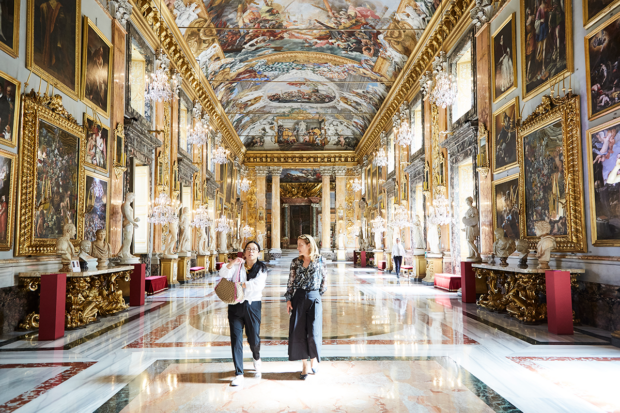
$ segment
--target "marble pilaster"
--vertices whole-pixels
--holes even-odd
[[[288,248],[290,244],[290,213],[289,204],[286,203],[282,205],[283,209],[284,219],[284,238],[288,239],[289,241],[288,240],[289,245],[284,245],[285,248]]]
[[[311,203],[312,213],[312,235],[315,239],[318,235],[317,228],[318,227],[317,218],[317,211],[320,206],[321,205],[317,203],[313,203],[312,205]]]
[[[256,175],[256,188],[257,212],[256,235],[257,239],[261,245],[261,249],[265,249],[266,241],[266,177],[268,174],[268,167],[258,166],[255,167]],[[258,236],[262,233],[262,237]]]
[[[333,172],[333,167],[321,167],[320,170],[322,177],[322,240],[321,254],[327,258],[331,258],[331,250],[330,227],[331,219],[330,196],[330,178]]]
[[[344,233],[346,240],[346,178],[347,167],[337,166],[333,168],[336,178],[336,232],[333,237],[336,237],[336,248],[338,249],[337,258],[339,260],[345,260],[346,248],[346,241],[343,249],[340,245],[341,232]]]
[[[282,167],[270,167],[270,171],[272,176],[272,194],[271,217],[271,244],[270,257],[276,258],[280,258],[282,253],[281,246],[281,240],[280,236],[281,222],[280,193],[280,176],[282,171]]]

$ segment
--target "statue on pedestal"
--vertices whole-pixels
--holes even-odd
[[[183,211],[180,221],[180,230],[179,243],[178,254],[187,254],[191,252],[191,238],[190,219],[189,208],[184,206]]]
[[[260,249],[263,250],[264,233],[261,231],[257,231],[257,241],[260,246]]]
[[[469,254],[467,258],[469,260],[479,260],[480,258],[478,250],[475,244],[476,239],[480,235],[479,218],[479,214],[477,208],[473,206],[473,197],[467,197],[466,202],[468,206],[468,209],[463,216],[462,221],[466,228],[464,229],[469,249]]]
[[[364,240],[365,239],[367,239],[366,229],[367,225],[366,212],[368,204],[367,203],[364,197],[362,197],[358,204],[360,213],[361,227],[362,232]]]
[[[209,251],[208,250],[208,241],[206,233],[204,227],[200,227],[198,233],[198,255],[207,255]]]
[[[123,225],[122,236],[123,236],[121,249],[118,255],[122,264],[135,264],[140,262],[139,258],[134,256],[130,253],[130,249],[134,234],[134,229],[138,227],[139,218],[134,218],[133,208],[131,206],[135,199],[134,193],[128,191],[125,201],[120,208],[123,215]]]
[[[341,227],[340,231],[339,229],[338,240],[338,249],[342,250],[346,249],[345,242],[345,236],[344,232]]]
[[[504,267],[508,267],[507,258],[516,250],[516,246],[514,240],[505,237],[503,228],[496,228],[494,233],[496,240],[493,245],[493,251],[495,255],[500,258],[500,266]]]
[[[429,247],[431,253],[436,254],[441,254],[440,242],[439,233],[441,230],[440,226],[431,222],[431,220],[428,220],[428,228],[427,239]]]
[[[71,272],[71,260],[77,259],[76,254],[75,248],[71,242],[71,238],[73,238],[76,234],[76,228],[74,224],[68,223],[63,226],[63,235],[57,239],[56,247],[56,251],[57,255],[60,255],[61,261],[62,266],[60,270],[62,272]]]
[[[423,234],[422,224],[418,215],[415,215],[415,219],[413,223],[413,240],[415,252],[423,252],[425,248]]]
[[[167,241],[164,250],[164,258],[178,258],[178,255],[176,253],[176,246],[178,239],[178,232],[179,222],[178,218],[168,224],[168,228]],[[178,212],[175,212],[175,218],[176,216]]]
[[[102,269],[108,267],[108,258],[112,255],[111,246],[105,241],[106,233],[104,229],[100,229],[96,231],[96,241],[93,242],[92,245],[91,255],[98,259],[98,264],[97,268]]]
[[[538,269],[550,269],[549,265],[551,250],[556,249],[556,242],[554,237],[550,234],[551,228],[550,224],[546,221],[537,221],[535,224],[535,230],[536,236],[541,237],[537,245],[537,251],[536,256],[538,259]]]
[[[528,241],[523,239],[520,239],[516,241],[516,249],[520,254],[518,268],[525,269],[529,268],[528,267],[527,263],[527,259],[529,252],[529,245]]]

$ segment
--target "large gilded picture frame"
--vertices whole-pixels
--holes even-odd
[[[7,251],[12,248],[13,234],[13,223],[15,199],[15,191],[17,167],[17,155],[7,151],[0,150],[0,251]]]
[[[493,34],[491,38],[491,60],[492,64],[491,73],[492,79],[491,86],[493,94],[493,102],[496,103],[509,94],[517,88],[517,63],[516,40],[516,13],[512,13],[500,26]]]
[[[492,182],[492,200],[493,222],[493,234],[498,227],[504,229],[504,234],[507,238],[515,240],[520,239],[519,221],[520,223],[519,214],[519,192],[518,188],[519,182],[519,177],[515,174]]]
[[[84,192],[84,210],[83,214],[84,226],[84,238],[92,241],[96,241],[96,231],[100,229],[104,229],[107,237],[109,236],[110,197],[110,188],[108,178],[86,170],[86,178]]]
[[[613,0],[609,1],[601,0],[582,0],[583,12],[583,24],[585,29],[589,28],[609,14],[610,11],[620,4],[620,0]]]
[[[95,108],[104,118],[109,118],[111,102],[113,49],[112,44],[92,21],[87,16],[83,16],[83,31],[82,62],[80,98],[90,106]]]
[[[491,125],[491,152],[493,173],[498,173],[512,168],[517,166],[517,152],[516,125],[518,124],[519,110],[519,98],[517,96],[493,113]]]
[[[51,98],[46,95],[42,96],[33,92],[23,97],[23,117],[20,150],[20,166],[16,224],[19,229],[14,252],[16,256],[38,255],[53,255],[56,251],[56,239],[62,235],[62,227],[67,223],[75,224],[77,230],[76,238],[72,241],[76,248],[84,233],[83,219],[79,216],[84,209],[85,172],[83,164],[84,142],[84,128],[63,108],[61,95],[57,95]]]
[[[27,0],[27,30],[26,67],[40,77],[75,100],[78,100],[80,89],[80,61],[81,18],[81,0],[65,0],[61,3],[56,1],[53,6],[51,1],[38,2],[34,0]],[[58,16],[54,19],[44,17],[47,15],[51,16],[55,12]],[[62,14],[58,11],[62,8]]]
[[[0,92],[3,96],[0,99],[0,143],[9,147],[17,147],[17,137],[19,133],[20,110],[21,92],[21,82],[5,73],[0,70]]]
[[[587,155],[589,187],[589,205],[592,245],[597,246],[620,246],[620,206],[616,201],[620,193],[620,160],[618,156],[620,149],[620,141],[615,141],[616,136],[620,131],[620,120],[612,118],[612,120],[587,131]]]
[[[20,22],[21,0],[8,0],[3,2],[4,4],[3,10],[0,13],[0,27],[2,27],[3,37],[0,41],[0,50],[15,58],[19,56],[19,36]]]
[[[517,129],[518,162],[520,167],[519,182],[520,209],[519,224],[521,237],[529,242],[530,249],[535,249],[540,238],[535,235],[534,226],[536,221],[545,220],[551,224],[551,233],[555,238],[557,245],[556,251],[571,252],[586,252],[583,173],[581,147],[579,96],[572,94],[561,98],[543,96],[541,104],[535,110]]]
[[[110,130],[107,126],[102,124],[91,117],[84,113],[83,118],[83,123],[85,131],[83,138],[86,148],[84,152],[84,159],[85,165],[103,173],[106,175],[109,169],[110,159],[113,155],[111,152],[111,143],[112,139]]]

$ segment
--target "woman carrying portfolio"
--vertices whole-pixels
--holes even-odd
[[[300,379],[305,380],[308,374],[307,358],[311,359],[310,369],[316,374],[316,362],[320,362],[320,352],[322,340],[322,308],[321,297],[326,288],[325,283],[326,269],[322,258],[319,254],[317,244],[311,235],[300,235],[297,242],[300,256],[292,260],[286,294],[287,310],[290,315],[289,332],[289,343],[288,352],[290,361],[303,360],[303,365]]]
[[[261,378],[260,341],[261,305],[262,293],[266,283],[267,273],[267,268],[265,264],[257,259],[261,248],[255,241],[249,241],[246,245],[244,251],[244,258],[237,258],[221,268],[219,274],[223,278],[240,282],[243,289],[243,301],[236,304],[228,304],[228,317],[230,329],[231,346],[236,377],[230,385],[239,387],[243,382],[243,330],[245,326],[247,339],[253,356],[255,373],[256,378]]]

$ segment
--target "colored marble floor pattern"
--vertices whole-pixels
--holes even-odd
[[[287,361],[288,318],[283,297],[292,253],[271,264],[263,299],[261,336],[264,377],[260,380],[254,379],[249,349],[245,346],[246,381],[242,388],[229,387],[233,376],[226,305],[218,300],[213,290],[218,278],[211,275],[147,298],[147,305],[107,318],[86,328],[66,332],[65,338],[49,342],[38,342],[36,332],[9,334],[0,338],[0,412],[104,412],[323,412],[620,412],[616,387],[620,369],[620,350],[610,345],[609,332],[579,326],[574,336],[549,335],[545,325],[525,326],[505,315],[488,312],[472,304],[462,305],[457,295],[396,278],[394,274],[338,263],[328,265],[327,293],[323,296],[323,358],[318,375],[299,381],[300,363]]]

